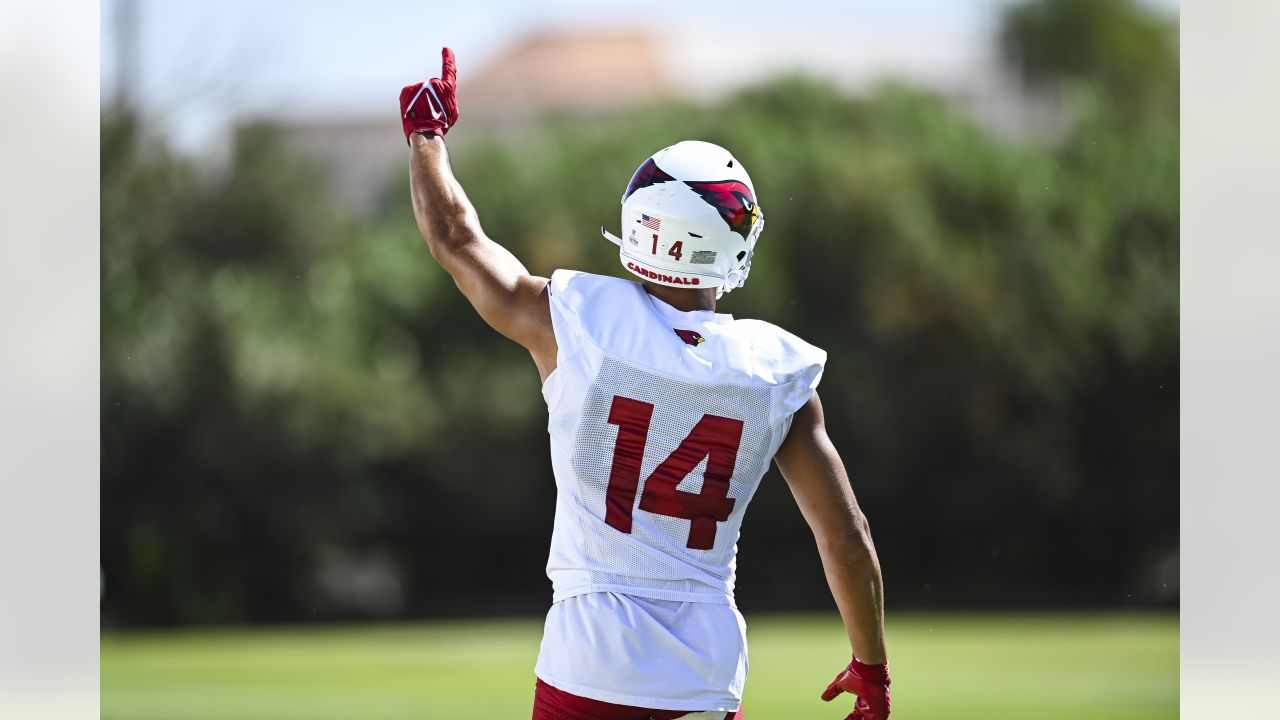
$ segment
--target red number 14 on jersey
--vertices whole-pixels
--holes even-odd
[[[718,522],[727,520],[736,502],[727,496],[743,431],[742,421],[705,413],[689,434],[671,454],[657,466],[647,480],[639,503],[642,511],[691,520],[687,544],[690,549],[712,549]],[[614,396],[607,423],[619,426],[606,497],[605,523],[624,533],[631,533],[633,508],[654,408],[652,404],[621,396]],[[707,457],[706,471],[700,492],[692,493],[676,489],[679,483],[699,465]]]

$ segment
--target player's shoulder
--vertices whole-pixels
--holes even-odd
[[[572,270],[558,269],[552,273],[548,289],[554,325],[572,330],[575,335],[593,338],[595,345],[610,346],[607,341],[623,332],[634,332],[635,319],[643,308],[643,290],[638,284],[624,279]],[[568,338],[560,338],[560,342],[566,342]]]
[[[551,275],[548,291],[552,304],[567,313],[585,321],[591,318],[617,320],[634,311],[637,303],[643,298],[643,290],[638,283],[617,277],[557,268]]]
[[[635,292],[639,287],[638,283],[615,276],[601,275],[570,269],[558,269],[552,272],[550,280],[550,289],[553,295],[558,292],[563,295],[568,294],[585,294],[614,291]]]
[[[793,333],[767,321],[751,319],[736,319],[723,329],[734,336],[734,344],[746,350],[738,364],[745,363],[754,382],[770,385],[780,389],[778,411],[788,417],[807,401],[819,383],[824,372],[827,356],[825,351]]]
[[[787,382],[789,378],[795,378],[821,372],[827,358],[825,351],[784,328],[764,320],[750,319],[735,319],[728,329],[750,347],[750,352],[757,370],[773,377],[775,382]]]

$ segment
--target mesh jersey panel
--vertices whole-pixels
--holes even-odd
[[[619,427],[608,422],[611,407],[617,395],[653,405],[629,535],[603,522],[583,521],[584,560],[592,582],[611,584],[621,578],[646,580],[649,587],[695,593],[703,589],[723,592],[732,588],[736,542],[745,510],[771,460],[775,437],[769,425],[772,388],[765,386],[707,385],[662,376],[605,356],[583,405],[572,457],[581,503],[603,519]],[[706,550],[687,548],[692,520],[644,511],[639,505],[654,469],[671,455],[705,414],[743,421],[742,432],[727,496],[735,501],[728,520],[716,523],[713,548]],[[705,457],[677,486],[677,491],[700,493],[709,457]]]

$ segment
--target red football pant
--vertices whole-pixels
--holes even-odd
[[[532,720],[676,720],[687,715],[692,711],[656,710],[615,704],[581,697],[558,689],[537,678]],[[740,709],[737,713],[725,713],[725,720],[744,720]]]

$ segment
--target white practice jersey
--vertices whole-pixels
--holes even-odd
[[[822,374],[825,352],[770,324],[707,311],[682,312],[649,295],[637,282],[562,270],[553,273],[548,294],[558,347],[557,367],[545,384],[553,468],[558,490],[554,529],[547,571],[554,588],[554,603],[536,672],[543,680],[570,692],[606,701],[668,709],[714,709],[734,703],[745,677],[745,641],[740,632],[721,637],[719,648],[703,647],[703,670],[691,665],[680,678],[663,677],[656,696],[618,674],[618,663],[648,657],[655,668],[674,667],[663,654],[671,648],[708,643],[707,635],[684,639],[680,625],[741,627],[733,602],[736,544],[746,508],[798,410],[811,396]],[[597,618],[597,637],[630,632],[625,658],[608,656],[607,644],[571,632],[583,607],[562,602],[589,593],[610,593],[614,600],[593,602],[610,606],[630,605],[630,610]],[[633,619],[642,606],[626,598],[643,598],[670,603],[675,624],[647,623],[641,637]],[[645,617],[668,617],[651,604],[643,610]],[[720,612],[720,620],[701,617]],[[688,602],[698,607],[679,611]]]

